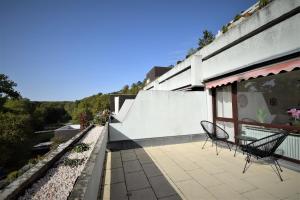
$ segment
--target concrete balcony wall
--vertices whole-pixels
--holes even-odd
[[[137,139],[185,135],[203,133],[200,123],[201,120],[209,120],[207,105],[207,97],[206,92],[200,92],[164,91],[140,91],[127,114],[122,123],[110,123],[110,141],[132,140]]]
[[[123,104],[118,114],[114,116],[112,116],[120,122],[122,122],[126,116],[132,105],[134,101],[134,99],[127,99]]]
[[[147,85],[144,89],[147,90],[151,89],[152,90],[171,90],[189,84],[191,84],[191,71],[190,69],[186,70],[186,69],[191,67],[192,60],[191,56],[180,63],[176,65],[169,71],[164,74],[152,82]]]
[[[254,64],[269,60],[289,54],[293,52],[300,51],[300,42],[299,38],[300,26],[300,14],[297,14],[289,19],[278,24],[232,47],[207,60],[202,63],[203,71],[203,80],[211,78],[243,68]]]
[[[188,85],[195,86],[202,86],[205,80],[238,70],[249,66],[255,64],[270,60],[300,51],[300,41],[299,37],[300,29],[300,13],[299,15],[300,4],[300,0],[274,0],[263,8],[253,13],[252,16],[248,17],[217,38],[209,45],[200,50],[148,85],[143,89],[160,90],[170,90]],[[179,73],[181,71],[191,66],[191,72],[186,71]],[[166,80],[165,83],[161,81]]]
[[[184,86],[191,84],[191,70],[190,68],[185,71],[171,78],[160,84],[156,87],[158,91],[159,90],[173,90],[181,87]]]

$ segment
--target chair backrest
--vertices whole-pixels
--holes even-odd
[[[288,132],[284,131],[281,132],[277,133],[276,133],[266,137],[262,138],[251,143],[249,143],[250,146],[264,152],[264,156],[266,157],[272,155],[285,139],[288,136]]]
[[[223,129],[217,125],[211,122],[203,120],[203,121],[200,122],[201,125],[204,130],[208,136],[209,137],[212,139],[228,139],[229,137],[228,133]]]

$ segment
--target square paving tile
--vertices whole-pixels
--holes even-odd
[[[135,153],[134,152],[134,151],[131,152],[130,150],[129,152],[123,153],[122,154],[122,160],[123,162],[126,161],[136,160],[137,158]]]
[[[182,199],[179,195],[175,194],[177,195],[174,195],[166,197],[161,198],[158,200],[182,200]]]
[[[137,157],[140,163],[143,164],[149,163],[153,163],[153,161],[149,155],[147,154],[137,154]]]
[[[142,170],[142,168],[139,162],[137,161],[139,160],[132,160],[134,161],[129,161],[123,162],[124,168],[125,173],[128,173],[140,171]]]
[[[228,173],[219,173],[221,174],[214,175],[214,178],[219,180],[225,184],[231,187],[231,188],[239,193],[241,193],[257,189],[258,188],[244,180],[232,175]]]
[[[146,177],[151,177],[155,176],[162,175],[162,173],[158,167],[153,163],[146,163],[148,164],[144,164],[142,165],[144,172],[145,170],[145,174],[148,176]]]
[[[113,158],[115,159],[108,160],[107,159],[105,168],[108,169],[120,168],[122,167],[122,163],[121,158]]]
[[[151,177],[150,179],[150,183],[153,188],[156,195],[159,198],[170,196],[176,194],[178,194],[177,193],[170,183],[167,180],[164,176],[158,176],[154,177]]]
[[[277,198],[266,192],[260,189],[256,189],[258,190],[255,190],[243,193],[242,196],[243,196],[249,199],[264,200],[279,200],[279,198]]]
[[[126,182],[128,191],[142,189],[149,187],[150,187],[150,185],[147,178],[146,177],[143,171],[139,171],[141,172],[136,172],[125,174]]]
[[[120,182],[124,182],[124,177],[123,168],[116,168],[118,169],[105,170],[105,180],[104,184],[111,184]]]
[[[183,194],[187,199],[194,200],[201,200],[214,199],[216,198],[202,186],[194,180],[186,180],[188,181],[184,181],[176,183],[176,184],[180,189],[183,193]]]
[[[127,192],[126,188],[125,183],[118,183],[110,185],[105,185],[103,189],[102,199],[105,200],[127,200]]]
[[[232,189],[232,188],[228,186],[230,185],[224,184],[216,186],[212,187],[209,187],[208,190],[216,199],[225,200],[230,200],[235,199],[242,200],[246,200],[248,199],[237,192],[233,190]]]
[[[132,191],[130,196],[129,197],[130,200],[157,200],[157,199],[154,193],[151,188],[146,188],[148,189],[144,189],[133,191]]]
[[[203,186],[205,187],[209,187],[218,185],[222,184],[222,182],[214,176],[208,173],[202,169],[195,169],[197,170],[188,171],[188,174],[199,183]]]

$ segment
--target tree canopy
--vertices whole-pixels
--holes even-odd
[[[204,29],[202,38],[200,38],[198,44],[200,49],[201,48],[202,48],[207,45],[211,43],[215,38],[215,37],[212,32],[208,31],[209,30],[205,30]]]
[[[0,74],[0,98],[8,97],[13,98],[19,98],[20,96],[19,92],[18,92],[13,88],[17,86],[17,84],[13,81],[8,79],[8,76],[4,74]]]

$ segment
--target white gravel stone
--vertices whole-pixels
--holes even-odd
[[[48,171],[44,177],[40,179],[35,183],[30,188],[26,190],[24,195],[18,198],[21,200],[27,200],[31,199],[36,200],[53,200],[51,199],[60,200],[66,200],[73,188],[75,182],[77,178],[81,173],[96,143],[96,142],[100,135],[103,127],[96,126],[85,135],[80,141],[80,143],[85,143],[90,145],[90,149],[81,153],[78,153],[70,151],[68,152],[50,169]],[[74,159],[80,159],[85,158],[84,163],[76,167],[63,166],[63,161],[65,158]]]

